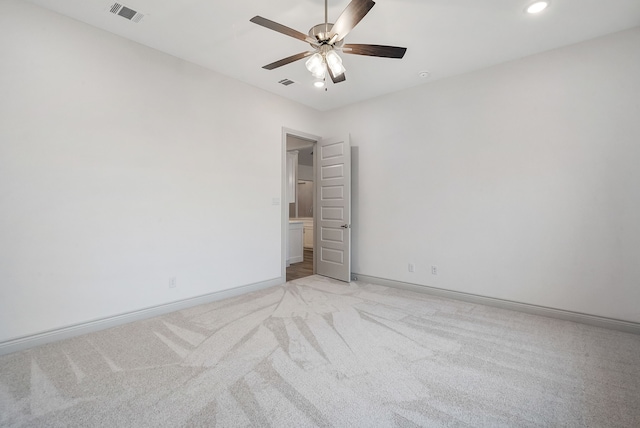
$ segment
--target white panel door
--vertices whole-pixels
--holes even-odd
[[[351,153],[349,136],[341,138],[325,139],[317,142],[316,150],[317,192],[316,212],[318,217],[317,222],[317,240],[316,273],[325,276],[350,283],[351,265],[350,249],[351,239],[351,212],[350,208],[351,186]]]

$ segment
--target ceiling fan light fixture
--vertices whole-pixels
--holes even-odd
[[[326,61],[328,66],[331,70],[331,71],[334,76],[338,76],[344,73],[346,70],[342,63],[342,60],[338,54],[333,50],[327,52],[325,58],[326,56]]]
[[[538,1],[526,7],[526,12],[530,14],[536,14],[541,12],[546,9],[549,5],[549,1]]]
[[[324,78],[325,70],[324,62],[324,58],[319,53],[315,53],[306,61],[305,65],[307,69],[311,72],[313,76],[320,79]]]
[[[324,79],[326,74],[326,72],[325,68],[323,68],[317,73],[312,73],[312,76],[317,79]]]
[[[345,67],[340,63],[333,66],[330,66],[332,74],[335,76],[339,76],[345,73],[346,71]]]

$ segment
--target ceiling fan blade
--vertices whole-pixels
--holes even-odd
[[[339,42],[359,23],[375,4],[375,2],[371,0],[352,0],[336,21],[331,30],[335,38],[334,42]]]
[[[327,67],[327,69],[332,80],[334,84],[342,82],[346,80],[346,78],[345,73],[335,76],[334,75],[330,67]]]
[[[343,53],[350,54],[370,56],[401,59],[408,48],[401,47],[380,45],[360,44],[345,44],[342,49]]]
[[[250,19],[250,21],[256,24],[264,27],[278,32],[297,39],[303,41],[314,44],[318,44],[317,40],[296,30],[262,17],[260,16],[256,16]]]
[[[268,70],[272,70],[274,69],[302,59],[308,56],[313,54],[315,52],[309,51],[307,52],[299,53],[291,56],[269,64],[261,67]]]

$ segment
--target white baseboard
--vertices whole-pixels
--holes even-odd
[[[403,282],[359,274],[354,273],[358,281],[429,294],[441,297],[464,301],[477,304],[481,304],[494,307],[564,320],[635,334],[640,334],[640,323],[636,323],[627,321],[569,311],[505,300],[427,286]]]
[[[0,342],[0,355],[16,352],[56,341],[94,332],[132,322],[146,319],[195,306],[212,302],[283,284],[285,282],[284,278],[280,277],[274,279],[199,296],[118,315],[106,318],[94,320],[53,330]]]

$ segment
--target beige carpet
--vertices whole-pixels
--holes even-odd
[[[290,427],[315,426],[491,426],[545,426],[640,427],[640,336],[362,283],[343,284],[315,276],[258,292],[0,357],[0,426],[100,427],[259,426]]]

